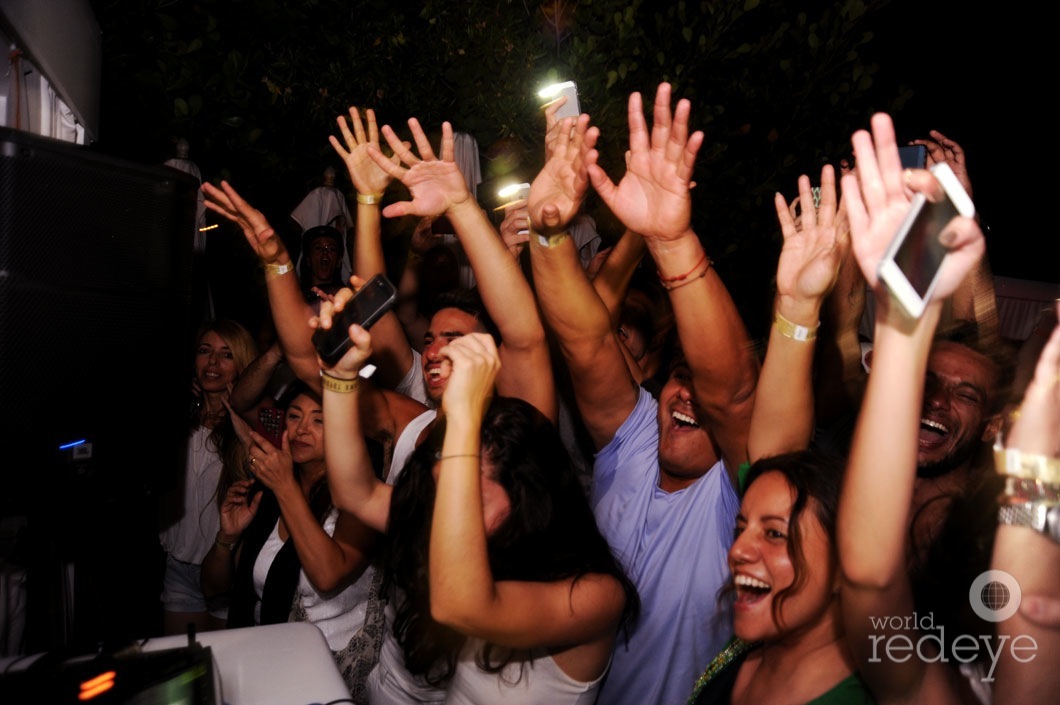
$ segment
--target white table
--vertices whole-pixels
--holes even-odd
[[[350,698],[349,694],[323,634],[310,623],[296,622],[198,633],[195,638],[202,646],[210,646],[220,674],[224,702],[229,705],[295,705],[324,704]],[[154,651],[188,646],[186,636],[151,638],[143,647],[143,651]]]

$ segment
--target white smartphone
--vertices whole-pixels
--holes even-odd
[[[497,194],[503,203],[493,210],[506,210],[510,205],[519,201],[524,201],[524,207],[529,195],[531,183],[523,183],[511,184],[500,189]],[[518,231],[518,234],[522,235],[530,233],[526,229]]]
[[[552,84],[539,91],[538,95],[547,101],[542,107],[546,107],[562,97],[566,97],[568,101],[556,112],[556,119],[561,120],[567,117],[577,118],[580,114],[580,109],[576,84],[572,80],[559,83]]]
[[[908,214],[899,227],[878,267],[878,275],[910,316],[920,318],[935,289],[938,274],[949,250],[939,242],[938,235],[953,218],[959,216],[972,217],[976,213],[972,201],[947,163],[939,163],[930,168],[944,190],[944,196],[938,203],[931,203],[919,192],[913,197]]]
[[[529,193],[531,184],[527,183],[517,183],[508,185],[498,190],[497,195],[503,204],[497,208],[504,208],[513,203],[520,200],[527,200]]]

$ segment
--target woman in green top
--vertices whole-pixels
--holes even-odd
[[[734,637],[726,649],[711,663],[697,682],[688,704],[731,703],[806,703],[816,705],[850,705],[874,702],[858,676],[846,643],[840,613],[838,560],[835,539],[835,521],[843,466],[840,460],[818,451],[801,451],[757,460],[750,468],[728,560],[732,576]]]

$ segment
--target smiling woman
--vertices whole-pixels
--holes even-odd
[[[838,595],[839,585],[835,524],[842,465],[838,458],[815,451],[803,451],[759,460],[750,468],[728,561],[733,578],[728,589],[735,592],[732,641],[701,675],[689,700],[690,705],[726,702],[759,702],[776,693],[785,692],[790,702],[867,703],[872,701],[845,648]],[[804,667],[812,659],[813,669]]]

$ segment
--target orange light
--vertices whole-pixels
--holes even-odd
[[[107,671],[89,680],[82,683],[80,687],[81,691],[77,698],[82,701],[88,700],[114,687],[114,679],[117,672],[111,671]]]

